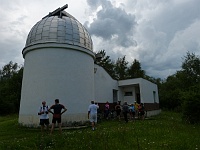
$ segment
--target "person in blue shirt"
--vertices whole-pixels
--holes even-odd
[[[134,104],[131,104],[129,107],[129,113],[131,117],[131,119],[133,119],[134,121],[135,117],[135,109]]]

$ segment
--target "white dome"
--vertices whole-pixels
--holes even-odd
[[[71,45],[81,47],[88,50],[93,51],[93,47],[92,40],[88,32],[82,24],[72,16],[68,13],[64,11],[60,12],[52,15],[51,13],[35,24],[32,28],[28,35],[27,41],[24,49],[25,49],[30,46],[38,44],[50,43],[54,43]]]

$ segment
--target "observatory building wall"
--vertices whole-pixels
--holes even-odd
[[[45,100],[49,106],[50,105],[54,104],[54,100],[58,98],[61,104],[65,105],[68,109],[67,113],[63,114],[63,121],[82,121],[87,120],[87,110],[89,102],[94,99],[94,66],[92,54],[80,49],[81,50],[75,50],[69,47],[65,47],[57,46],[57,44],[47,44],[45,45],[37,45],[33,50],[30,48],[26,49],[27,52],[25,58],[25,62],[23,79],[21,101],[19,118],[19,122],[26,125],[32,124],[38,124],[37,108],[41,105],[41,102]]]

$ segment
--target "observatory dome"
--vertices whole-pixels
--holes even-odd
[[[64,44],[75,46],[77,46],[88,50],[93,51],[93,47],[92,40],[89,33],[88,32],[84,26],[76,19],[68,13],[64,11],[57,11],[57,13],[55,9],[55,11],[46,16],[41,20],[34,25],[28,35],[26,42],[25,49],[28,47],[39,44],[51,43]]]

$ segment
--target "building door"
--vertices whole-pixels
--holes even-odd
[[[113,89],[113,103],[116,103],[118,100],[118,90]]]
[[[156,91],[153,91],[153,95],[154,103],[156,103]]]
[[[140,94],[141,93],[136,93],[136,100],[139,105],[141,103]]]

